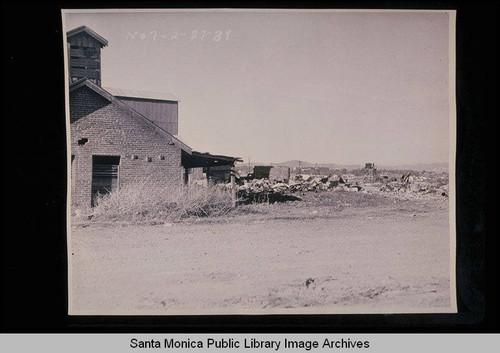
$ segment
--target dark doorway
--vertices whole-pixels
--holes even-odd
[[[92,156],[92,208],[95,204],[95,199],[98,194],[106,194],[118,188],[118,173],[120,160],[120,156]]]

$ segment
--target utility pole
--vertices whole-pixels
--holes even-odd
[[[236,194],[235,175],[235,171],[234,164],[231,168],[231,189],[232,203],[232,207],[235,208],[236,206]]]

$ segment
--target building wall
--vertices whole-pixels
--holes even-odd
[[[214,184],[221,183],[226,183],[230,182],[231,174],[231,169],[232,169],[230,165],[226,165],[222,166],[214,166],[210,167],[209,172],[209,177],[210,181]]]
[[[270,171],[269,180],[272,182],[283,182],[288,183],[290,179],[290,168],[286,166],[273,166]]]
[[[78,208],[90,207],[91,203],[92,169],[92,155],[120,156],[118,183],[119,187],[139,181],[146,180],[159,186],[182,186],[181,148],[175,145],[169,145],[169,140],[163,135],[154,130],[145,122],[132,116],[120,107],[111,103],[84,85],[70,93],[70,118],[71,152],[74,156],[71,169],[74,173],[71,179],[73,184],[72,205]],[[83,139],[89,139],[85,144],[78,144]]]
[[[178,103],[171,101],[164,101],[143,99],[128,97],[116,97],[135,110],[143,115],[174,136],[178,134]]]

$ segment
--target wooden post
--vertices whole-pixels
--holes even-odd
[[[234,209],[236,206],[236,190],[235,179],[235,175],[234,166],[232,166],[231,169],[231,187],[232,205]]]
[[[210,167],[208,166],[206,167],[206,171],[207,187],[211,186],[210,185]]]

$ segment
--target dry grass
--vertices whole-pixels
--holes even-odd
[[[243,219],[302,219],[339,217],[345,209],[353,211],[364,208],[374,207],[387,214],[395,212],[403,207],[413,211],[419,210],[432,200],[425,200],[421,202],[400,199],[384,195],[332,190],[296,193],[303,201],[289,201],[282,203],[255,203],[247,205],[241,205],[236,208],[232,207],[231,193],[228,189],[219,186],[209,187],[194,185],[179,187],[161,187],[155,186],[148,182],[141,182],[101,196],[96,201],[96,205],[91,212],[73,219],[75,224],[86,224],[90,222],[115,223],[128,223],[137,224],[142,222],[156,224],[175,222],[188,219],[209,222],[227,221],[235,217]]]
[[[131,222],[155,220],[177,220],[189,217],[221,216],[230,212],[232,208],[231,194],[227,191],[214,187],[204,187],[193,185],[178,187],[159,187],[146,181],[126,186],[104,195],[99,195],[95,201],[96,205],[93,209],[91,216],[92,220],[105,221],[126,221]]]

